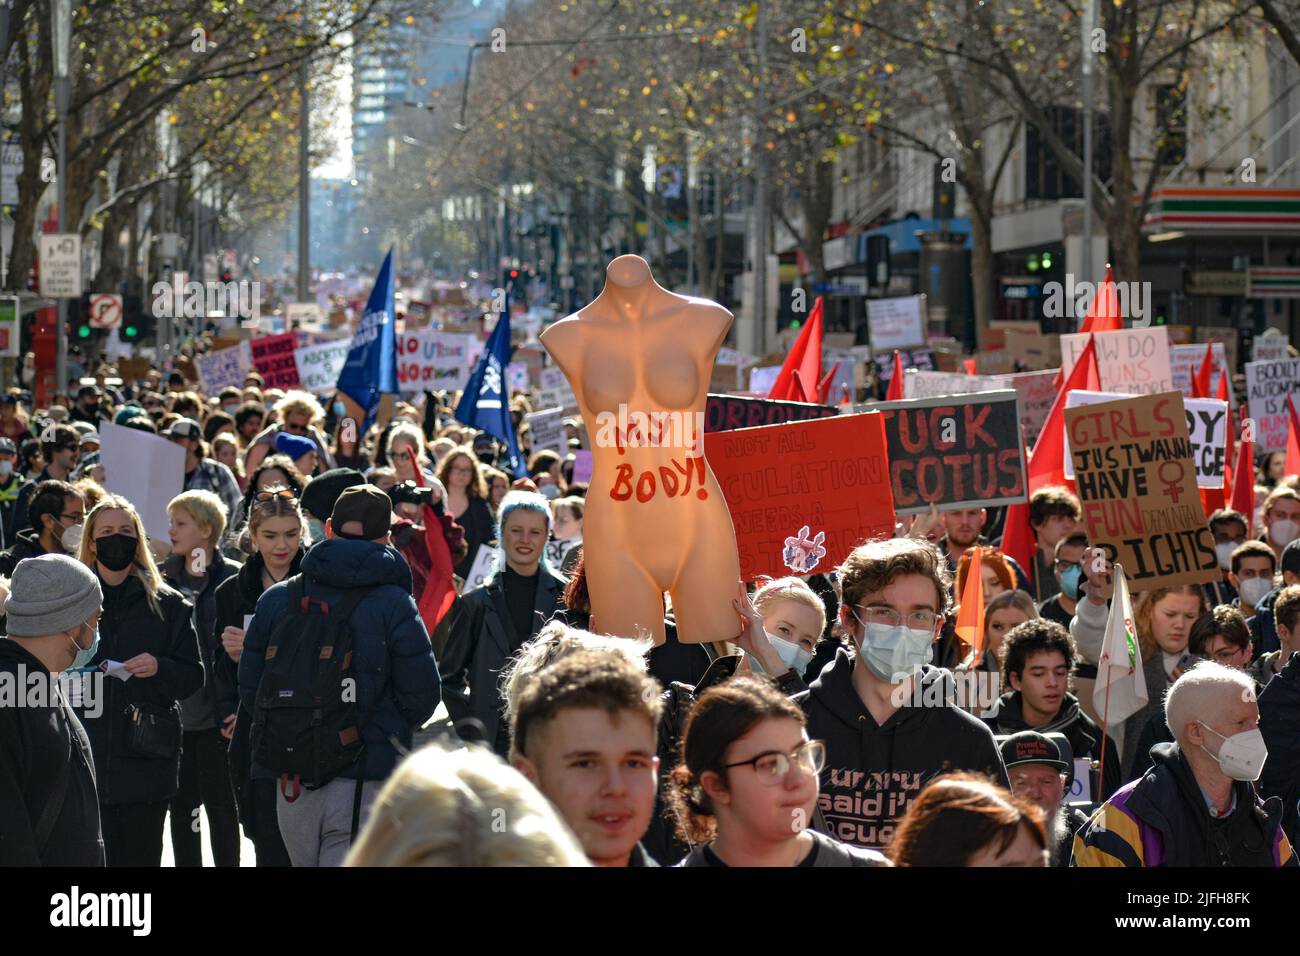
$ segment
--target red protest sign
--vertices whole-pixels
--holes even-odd
[[[842,562],[856,544],[876,536],[893,537],[895,520],[883,418],[878,412],[758,427],[705,433],[705,451],[708,462],[724,493],[735,529],[742,578],[749,581],[760,575],[779,577],[791,573],[783,558],[786,540],[806,526],[810,537],[824,531],[825,558],[814,570],[826,572]]]
[[[297,347],[297,336],[293,331],[281,334],[261,337],[250,341],[250,352],[256,371],[263,377],[265,388],[293,389],[301,386],[294,353]]]

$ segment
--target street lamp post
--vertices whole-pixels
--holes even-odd
[[[1082,86],[1083,160],[1082,190],[1083,204],[1083,235],[1082,264],[1084,281],[1091,282],[1095,279],[1092,272],[1092,223],[1093,219],[1092,200],[1092,174],[1094,87],[1093,63],[1091,47],[1091,35],[1095,21],[1094,0],[1084,0],[1082,24]]]
[[[66,129],[70,95],[69,61],[70,57],[71,11],[71,0],[53,0],[51,8],[54,71],[57,117],[57,231],[62,235],[70,225],[66,207],[67,150]],[[67,389],[68,342],[67,337],[67,298],[60,298],[58,304],[58,322],[56,376],[56,395]]]

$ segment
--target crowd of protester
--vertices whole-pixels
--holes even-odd
[[[34,707],[0,706],[0,864],[159,865],[168,836],[176,865],[200,866],[204,838],[216,866],[240,865],[242,828],[259,865],[1012,866],[1295,865],[1300,779],[1300,484],[1271,454],[1259,461],[1257,514],[1220,510],[1209,517],[1223,580],[1134,594],[1136,629],[1150,703],[1119,724],[1104,728],[1092,694],[1113,592],[1111,569],[1086,538],[1078,499],[1065,487],[1040,488],[1029,501],[1035,560],[1026,568],[1000,551],[991,509],[943,510],[900,522],[893,538],[863,542],[839,565],[735,589],[736,629],[708,644],[679,644],[669,601],[664,645],[600,633],[587,599],[583,482],[574,480],[576,453],[591,446],[580,419],[565,420],[566,449],[530,449],[524,394],[511,401],[529,477],[510,476],[501,443],[454,420],[454,396],[431,392],[394,404],[367,434],[344,440],[345,405],[264,387],[258,376],[208,397],[176,374],[123,383],[107,368],[66,403],[35,408],[25,392],[0,396],[0,567],[4,620],[0,674],[97,678],[101,699],[75,688]],[[98,450],[105,423],[157,434],[185,450],[183,491],[168,503],[169,536],[148,536],[132,494],[109,493]],[[977,556],[984,603],[982,653],[972,654],[953,626]],[[304,727],[301,697],[337,695]],[[495,557],[483,583],[466,583],[483,548]]]

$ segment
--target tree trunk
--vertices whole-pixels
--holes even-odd
[[[37,33],[38,49],[34,52],[36,63],[32,64],[27,34],[19,30],[17,41],[21,111],[19,130],[23,156],[23,170],[18,179],[19,202],[14,215],[13,244],[7,273],[10,286],[18,290],[26,290],[30,270],[35,257],[35,238],[37,207],[45,188],[40,172],[43,142],[39,135],[41,120],[46,114],[52,79],[52,66],[48,61],[50,57],[48,18],[41,18],[41,25]]]
[[[1118,94],[1111,97],[1112,135],[1114,145],[1112,170],[1113,182],[1106,218],[1112,254],[1112,264],[1116,281],[1138,281],[1140,266],[1140,225],[1139,210],[1134,201],[1136,190],[1133,160],[1131,151],[1133,126],[1132,102],[1137,93],[1136,86],[1112,79],[1112,89]]]
[[[983,351],[986,347],[988,330],[996,314],[996,284],[992,238],[992,195],[987,193],[976,194],[967,187],[972,206],[971,227],[972,257],[971,261],[975,324],[975,351]]]

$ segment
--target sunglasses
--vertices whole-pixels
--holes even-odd
[[[257,493],[256,500],[259,502],[265,502],[280,499],[296,502],[297,498],[296,494],[290,489],[281,489],[276,491],[266,490]]]

